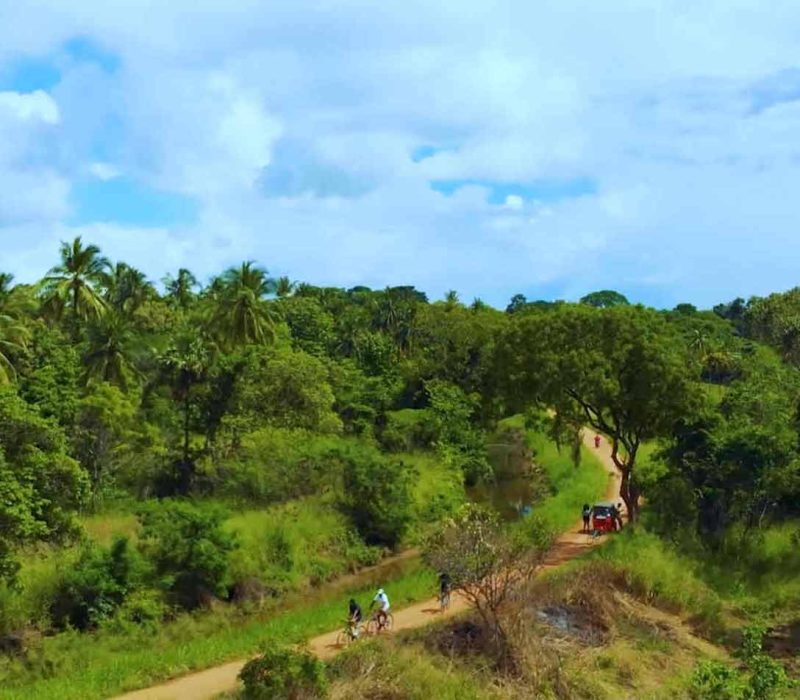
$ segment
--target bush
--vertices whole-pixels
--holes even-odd
[[[696,700],[741,700],[744,688],[739,673],[734,669],[718,661],[704,661],[698,665],[693,674],[691,684],[691,695]]]
[[[113,615],[131,593],[141,585],[143,574],[143,563],[135,549],[131,548],[128,538],[120,537],[113,542],[110,548],[88,545],[84,548],[77,562],[66,574],[54,597],[51,607],[52,619],[57,626],[62,627],[69,625],[80,630],[90,629]]]
[[[143,551],[153,565],[158,578],[158,584],[172,596],[177,604],[186,609],[192,609],[208,602],[211,596],[222,596],[226,594],[229,583],[229,554],[235,549],[237,544],[234,536],[222,528],[226,515],[223,510],[212,506],[196,504],[185,501],[164,501],[144,511],[140,516],[142,523],[141,539]]]
[[[772,700],[781,697],[781,692],[791,684],[782,665],[763,652],[762,645],[764,629],[757,625],[744,628],[742,646],[739,653],[746,667],[746,674],[719,662],[709,661],[699,664],[692,677],[691,691],[695,700]]]
[[[239,676],[244,685],[243,697],[247,700],[307,700],[326,697],[328,686],[324,664],[308,651],[298,652],[286,647],[275,647],[268,650],[261,656],[247,663],[242,670]]]
[[[341,438],[332,435],[322,436],[303,430],[264,426],[240,436],[236,435],[235,457],[216,460],[217,464],[209,467],[209,475],[217,493],[254,503],[265,504],[283,501],[319,492],[336,482],[335,464],[331,464],[330,451],[342,442]],[[224,433],[232,438],[238,428],[235,420],[228,419],[224,423]]]
[[[431,447],[436,439],[437,435],[433,422],[433,417],[430,411],[426,409],[404,409],[386,413],[386,424],[381,433],[380,440],[384,448],[390,451],[401,452],[407,452]]]
[[[412,518],[413,499],[411,489],[412,469],[400,460],[386,458],[373,448],[354,446],[337,451],[336,456],[342,465],[342,490],[338,499],[339,508],[351,521],[368,545],[396,546],[403,537]]]

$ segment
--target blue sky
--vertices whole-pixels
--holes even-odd
[[[4,245],[0,268],[25,281],[39,277],[54,263],[59,241],[79,235],[100,245],[108,257],[128,260],[156,279],[182,265],[204,278],[244,259],[257,259],[274,273],[323,284],[415,284],[436,298],[451,288],[502,307],[518,291],[532,298],[576,298],[593,289],[616,288],[643,302],[669,306],[686,300],[705,307],[739,295],[764,294],[800,284],[800,218],[795,194],[800,184],[800,40],[800,5],[777,0],[766,10],[754,0],[713,0],[703,3],[621,0],[600,4],[571,0],[556,3],[456,0],[392,4],[345,0],[334,3],[294,0],[161,3],[37,0],[36,12],[10,0],[0,0],[0,238]]]

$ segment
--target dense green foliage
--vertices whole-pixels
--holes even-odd
[[[325,697],[328,684],[324,664],[308,651],[295,651],[289,648],[273,646],[267,649],[261,656],[248,662],[242,670],[240,676],[244,686],[243,698],[247,700],[299,700]]]
[[[143,514],[142,520],[141,541],[144,552],[153,565],[161,587],[169,593],[181,607],[191,609],[200,605],[212,596],[225,596],[229,584],[228,555],[236,546],[235,538],[222,527],[224,514],[220,509],[186,502],[163,502],[150,507]]]
[[[376,561],[389,549],[417,543],[465,503],[465,486],[493,481],[489,444],[504,429],[527,435],[526,447],[542,467],[535,520],[557,530],[569,525],[579,504],[603,492],[606,478],[581,448],[579,430],[587,425],[610,440],[629,514],[636,519],[641,495],[649,505],[643,524],[675,546],[674,556],[707,557],[709,577],[729,562],[743,562],[734,576],[749,591],[748,610],[764,589],[780,590],[768,607],[772,610],[796,592],[785,576],[800,573],[796,557],[785,556],[780,571],[765,550],[797,541],[795,520],[800,514],[800,291],[732,302],[704,312],[687,303],[665,312],[632,305],[614,290],[589,293],[578,303],[530,301],[517,294],[503,312],[477,301],[465,307],[454,292],[435,303],[413,287],[336,289],[276,280],[254,262],[245,262],[202,284],[185,268],[156,287],[141,272],[78,240],[61,245],[61,261],[36,285],[18,285],[0,273],[0,628],[4,633],[71,628],[102,634],[141,634],[175,615],[220,599],[251,606]],[[651,534],[628,543],[647,560]]]

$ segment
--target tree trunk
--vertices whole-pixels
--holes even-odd
[[[625,504],[629,523],[633,523],[638,519],[639,503],[639,493],[632,481],[632,474],[634,463],[634,458],[630,456],[625,460],[620,459],[618,451],[619,443],[615,438],[612,443],[612,460],[622,475],[619,494]]]
[[[622,474],[622,478],[620,486],[620,496],[623,500],[625,504],[629,523],[633,523],[638,520],[639,506],[639,494],[631,479],[631,467],[627,464],[624,469],[621,469]]]
[[[184,402],[184,423],[183,458],[184,463],[188,463],[189,459],[190,437],[190,396],[188,392]]]

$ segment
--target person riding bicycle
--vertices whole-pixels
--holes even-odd
[[[360,625],[363,619],[363,615],[361,607],[354,599],[350,599],[349,604],[349,616],[348,614],[349,630],[350,634],[353,639],[357,639],[359,635]]]
[[[378,608],[376,618],[380,627],[385,627],[387,622],[390,608],[390,605],[388,597],[385,592],[384,589],[380,588],[370,604],[370,610],[374,607],[377,602],[379,610]]]
[[[451,590],[452,582],[450,575],[446,572],[441,572],[439,575],[440,601],[444,607],[449,600]]]

